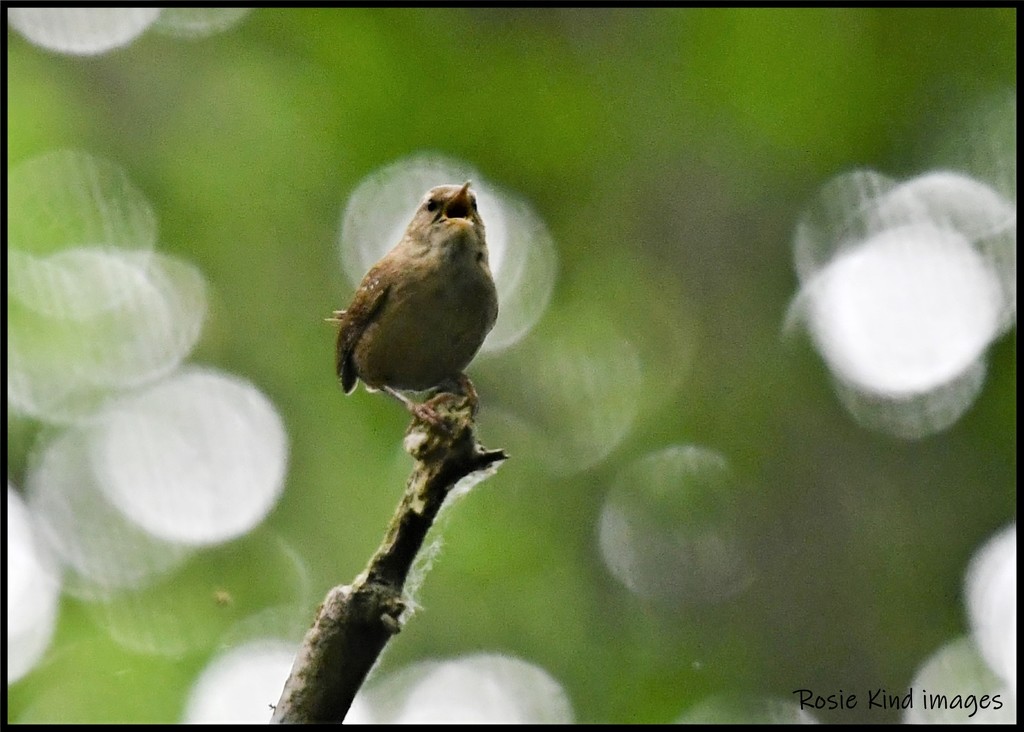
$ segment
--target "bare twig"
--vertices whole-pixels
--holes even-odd
[[[399,631],[405,606],[402,597],[404,583],[422,543],[450,490],[467,475],[496,466],[508,456],[501,450],[485,450],[473,435],[473,415],[469,400],[444,393],[430,402],[442,420],[443,428],[415,418],[406,433],[405,448],[417,460],[401,501],[389,525],[383,541],[366,568],[351,585],[332,587],[321,605],[311,629],[306,634],[271,721],[286,723],[342,722],[362,682],[392,635]]]

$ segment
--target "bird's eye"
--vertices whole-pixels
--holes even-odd
[[[434,199],[430,199],[426,204],[426,208],[429,212],[433,212],[437,210],[440,204]]]
[[[478,210],[477,201],[475,197],[471,199],[472,210],[476,211]]]

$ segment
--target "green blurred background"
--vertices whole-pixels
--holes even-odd
[[[208,598],[213,587],[233,593],[210,626],[255,615],[295,582],[292,565],[266,559],[278,541],[293,548],[307,568],[304,609],[291,620],[301,633],[328,587],[353,579],[375,548],[411,465],[398,446],[408,416],[387,398],[365,394],[343,399],[332,375],[333,332],[322,319],[351,296],[336,248],[346,198],[365,176],[403,157],[429,150],[465,161],[532,204],[554,237],[560,265],[550,308],[525,343],[479,359],[468,370],[482,392],[481,438],[513,452],[511,461],[449,512],[442,551],[416,597],[422,608],[387,650],[382,673],[413,661],[483,651],[510,653],[543,667],[565,687],[580,722],[667,722],[711,694],[768,694],[791,699],[793,689],[904,689],[929,653],[966,630],[961,583],[969,559],[983,542],[1016,515],[1016,328],[991,349],[985,389],[963,419],[941,434],[909,443],[859,428],[837,402],[826,367],[806,343],[782,340],[781,325],[796,288],[790,237],[801,210],[828,177],[864,166],[898,178],[955,164],[956,134],[988,100],[1016,90],[1015,9],[535,9],[259,9],[226,33],[191,42],[148,33],[124,49],[96,57],[62,56],[41,50],[8,30],[8,166],[53,148],[78,147],[119,163],[154,206],[160,220],[160,250],[196,263],[211,285],[211,311],[193,360],[251,379],[281,412],[291,446],[285,492],[261,528],[233,544],[204,552],[176,579],[166,610],[187,615],[182,598]],[[648,601],[626,590],[601,563],[597,529],[602,502],[621,471],[639,458],[673,444],[701,444],[725,456],[738,480],[728,508],[753,576],[741,594],[697,606]],[[635,346],[644,377],[629,430],[611,453],[582,471],[552,470],[489,419],[488,402],[516,406],[505,375],[544,371],[543,353],[595,329],[619,335]],[[176,721],[193,680],[218,649],[215,641],[173,658],[134,653],[113,642],[86,603],[65,596],[51,649],[34,672],[8,690],[9,721]],[[8,480],[20,486],[40,425],[8,414]],[[820,712],[823,721],[895,721],[898,712]]]

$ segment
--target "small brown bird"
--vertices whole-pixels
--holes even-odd
[[[468,180],[463,186],[447,185],[432,188],[424,197],[399,243],[366,273],[348,308],[327,319],[339,325],[336,347],[336,371],[345,394],[352,392],[358,378],[371,390],[381,390],[401,401],[412,414],[438,425],[439,419],[430,405],[413,402],[399,390],[424,390],[453,391],[468,396],[475,410],[478,397],[464,370],[474,357],[495,322],[498,310],[497,293],[489,267],[484,225]]]

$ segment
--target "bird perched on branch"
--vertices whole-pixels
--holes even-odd
[[[366,273],[347,309],[335,312],[328,321],[337,323],[336,371],[345,394],[352,392],[358,378],[371,390],[380,390],[401,401],[412,414],[436,425],[439,419],[429,404],[415,402],[400,392],[434,390],[464,394],[476,409],[477,393],[464,372],[493,326],[498,312],[497,292],[489,267],[484,225],[477,208],[477,201],[468,181],[463,185],[437,186],[426,193],[399,243]]]

